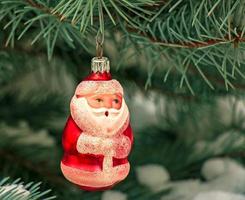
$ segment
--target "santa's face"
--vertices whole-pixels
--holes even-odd
[[[96,108],[100,108],[113,109],[111,108],[118,110],[121,108],[122,102],[122,96],[119,94],[96,94],[92,95],[88,95],[87,94],[86,99],[89,105],[93,108],[98,109]],[[106,116],[108,116],[107,114]]]
[[[74,120],[77,124],[83,131],[92,133],[94,135],[99,135],[103,134],[105,136],[111,136],[116,134],[119,130],[128,120],[129,116],[128,109],[122,96],[120,93],[110,94],[103,93],[105,94],[87,94],[83,96],[75,95],[74,96],[71,103],[71,113]]]

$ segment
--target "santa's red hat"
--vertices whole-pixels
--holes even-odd
[[[75,93],[75,95],[79,96],[83,96],[91,94],[113,94],[118,93],[122,95],[123,95],[123,89],[120,83],[116,80],[111,78],[109,60],[105,57],[96,57],[92,59],[92,70],[91,74],[84,79],[77,87]]]

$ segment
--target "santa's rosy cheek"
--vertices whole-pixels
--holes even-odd
[[[112,106],[114,109],[120,109],[121,107],[121,103],[113,103]]]
[[[103,107],[103,100],[101,99],[87,98],[87,101],[90,107],[91,106],[93,108],[98,108]]]
[[[112,107],[115,109],[120,109],[121,107],[122,102],[121,98],[114,98],[112,101]]]
[[[91,107],[96,108],[100,108],[101,107],[101,103],[95,101],[91,101],[89,104]]]

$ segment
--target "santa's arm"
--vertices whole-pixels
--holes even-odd
[[[119,138],[118,139],[116,143],[115,153],[114,157],[117,158],[121,159],[122,158],[126,158],[129,154],[132,148],[133,141],[133,137],[132,130],[130,125],[130,123],[125,131],[124,130],[123,137]]]
[[[109,144],[106,139],[99,137],[89,135],[85,134],[82,135],[82,136],[78,138],[77,145],[77,149],[79,153],[86,154],[102,155],[106,153],[107,153],[107,149],[109,149]]]
[[[76,124],[72,118],[71,116],[70,116],[67,121],[66,126],[65,126],[62,138],[62,144],[65,152],[69,153],[76,152],[77,152],[76,147],[77,142],[78,138],[80,135],[82,131],[81,130]]]
[[[133,144],[133,142],[134,141],[132,129],[130,123],[129,124],[127,128],[124,132],[123,134],[129,138],[131,142],[131,148]]]

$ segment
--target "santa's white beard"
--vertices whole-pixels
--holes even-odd
[[[120,132],[124,131],[127,127],[129,120],[129,114],[127,106],[123,98],[122,103],[120,110],[115,109],[99,108],[93,108],[89,106],[85,97],[80,98],[76,98],[76,96],[74,96],[71,102],[71,113],[72,117],[80,129],[81,128],[84,132],[89,133],[92,135],[100,135],[101,137],[105,137],[112,136]]]

